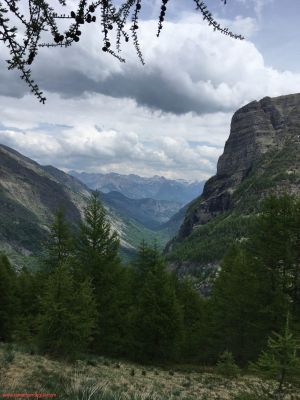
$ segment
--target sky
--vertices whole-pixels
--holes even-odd
[[[221,154],[230,132],[230,123],[233,113],[244,104],[268,96],[276,96],[300,92],[300,54],[298,18],[300,11],[300,2],[296,0],[281,0],[228,0],[226,6],[219,0],[207,0],[207,4],[216,19],[236,32],[245,36],[245,41],[235,40],[215,32],[203,21],[192,0],[169,0],[167,16],[160,38],[156,37],[160,0],[143,0],[142,19],[139,30],[141,48],[146,64],[141,66],[131,42],[121,47],[127,63],[121,63],[102,51],[102,42],[97,24],[84,25],[81,42],[67,49],[41,49],[33,69],[33,76],[48,98],[46,104],[42,105],[33,97],[14,71],[8,71],[4,59],[0,64],[0,143],[10,146],[43,165],[50,164],[67,171],[134,173],[143,176],[159,175],[189,180],[204,180],[215,174],[218,158]]]

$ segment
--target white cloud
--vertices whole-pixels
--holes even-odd
[[[252,42],[235,40],[215,32],[196,15],[187,15],[179,21],[166,22],[161,37],[156,39],[157,21],[143,21],[139,30],[141,46],[146,62],[145,68],[139,63],[132,44],[124,46],[124,55],[127,61],[124,65],[101,51],[101,42],[92,27],[88,27],[80,44],[68,49],[42,49],[39,60],[33,70],[43,89],[69,97],[76,97],[89,93],[100,93],[118,98],[132,98],[140,105],[163,111],[177,113],[194,112],[198,114],[220,111],[231,111],[248,101],[266,96],[274,96],[300,90],[300,73],[282,72],[265,65],[263,57]],[[12,95],[20,96],[21,87],[13,88],[8,77],[9,73],[5,73],[0,89],[6,96],[10,87]],[[253,30],[253,20],[239,17],[230,24],[236,28],[244,26],[246,30]]]
[[[80,170],[106,172],[114,171],[122,173],[139,173],[146,176],[153,175],[158,173],[170,177],[176,177],[201,179],[206,178],[213,174],[217,156],[221,153],[221,148],[216,148],[205,145],[192,146],[186,139],[181,137],[159,136],[148,137],[148,141],[140,134],[129,132],[121,132],[113,129],[107,130],[101,130],[95,126],[81,125],[83,126],[60,128],[59,136],[54,128],[46,132],[41,126],[22,130],[2,127],[0,132],[1,142],[19,150],[43,164],[53,164],[60,168],[69,169],[76,168]]]
[[[0,74],[4,75],[0,87],[1,99],[0,121],[5,127],[0,132],[0,141],[12,146],[43,163],[50,163],[62,168],[76,168],[82,170],[129,173],[133,172],[148,176],[155,174],[194,179],[205,179],[214,173],[216,162],[229,132],[230,117],[235,109],[254,99],[300,91],[300,73],[282,72],[265,65],[264,58],[252,42],[247,41],[239,42],[214,32],[202,22],[198,16],[186,15],[184,19],[166,23],[160,39],[156,39],[156,21],[144,21],[141,27],[141,43],[147,63],[144,68],[139,64],[132,48],[126,48],[127,64],[122,64],[100,51],[100,45],[91,32],[86,32],[80,46],[65,50],[43,50],[35,72],[49,92],[47,106],[42,106],[33,98],[27,95],[20,99],[6,96],[10,92],[19,96],[25,92],[22,86],[11,86],[10,75],[0,69]],[[235,27],[242,26],[250,33],[256,29],[254,20],[239,18],[230,23]]]

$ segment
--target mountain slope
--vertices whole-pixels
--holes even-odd
[[[255,101],[243,107],[235,113],[232,119],[230,136],[226,143],[223,155],[219,158],[216,175],[207,181],[202,195],[191,203],[187,210],[184,221],[180,228],[177,236],[167,247],[168,256],[178,269],[185,268],[198,269],[202,266],[216,265],[223,256],[231,242],[237,238],[246,236],[253,222],[255,213],[260,200],[271,192],[278,193],[300,193],[300,94],[271,98],[267,97],[259,101]]]
[[[112,206],[121,213],[141,223],[146,227],[150,229],[158,229],[162,224],[167,222],[172,216],[178,212],[179,207],[177,202],[173,202],[161,200],[156,200],[148,198],[138,199],[131,199],[118,192],[112,191],[114,192],[104,193],[100,195],[104,202]]]
[[[27,254],[41,250],[41,243],[45,238],[47,234],[47,226],[50,224],[53,214],[58,207],[63,206],[66,211],[66,216],[69,221],[79,220],[82,208],[84,205],[84,199],[82,195],[73,195],[73,201],[71,191],[63,187],[43,170],[38,164],[7,147],[0,145],[0,152],[0,240],[2,244],[6,244],[23,253]]]
[[[53,219],[54,212],[60,207],[64,208],[67,218],[71,224],[76,224],[81,220],[90,192],[88,188],[77,179],[51,166],[42,166],[12,149],[0,144],[0,248],[8,252],[17,263],[25,256],[36,255],[41,252],[49,230],[49,226]],[[156,238],[162,247],[171,237],[169,231],[156,232],[143,224],[142,218],[134,218],[133,211],[131,215],[117,208],[111,198],[113,196],[108,196],[102,199],[113,229],[117,231],[121,239],[121,254],[128,256],[134,254],[138,245],[143,238],[148,241],[152,241]],[[147,215],[147,207],[156,207],[150,202],[149,206],[145,199],[145,215]]]
[[[133,174],[128,175],[124,175],[113,173],[106,174],[94,173],[79,173],[75,171],[70,171],[70,174],[80,180],[90,188],[94,190],[99,190],[104,193],[107,193],[117,191],[121,193],[125,196],[132,199],[141,199],[150,198],[156,200],[170,201],[179,203],[178,211],[181,205],[182,206],[188,203],[193,199],[201,194],[203,188],[204,182],[187,182],[183,180],[172,180],[157,176],[150,178],[141,177]]]

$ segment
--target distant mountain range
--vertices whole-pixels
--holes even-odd
[[[117,209],[120,213],[138,221],[148,228],[156,230],[160,228],[161,225],[169,221],[171,217],[179,211],[180,207],[179,203],[165,200],[155,200],[150,198],[132,199],[125,196],[122,193],[115,191],[107,193],[102,193],[101,197],[104,203]]]
[[[7,146],[0,145],[0,249],[5,250],[17,264],[29,256],[35,256],[41,252],[52,222],[54,213],[59,207],[63,206],[66,212],[66,216],[72,225],[79,222],[83,215],[83,211],[91,192],[89,188],[75,177],[67,174],[52,166],[42,166]],[[175,234],[183,219],[184,213],[179,211],[182,204],[176,201],[145,198],[139,199],[129,198],[119,192],[113,191],[108,193],[100,193],[101,199],[107,211],[113,229],[117,231],[121,240],[121,255],[128,257],[135,253],[137,247],[141,240],[152,241],[156,239],[162,249],[170,238]],[[184,199],[182,192],[179,196]],[[177,186],[183,188],[185,184]],[[158,179],[163,182],[163,177]]]
[[[98,190],[104,193],[119,192],[131,199],[147,199],[169,201],[173,203],[177,203],[181,206],[179,208],[188,203],[201,194],[205,181],[188,182],[184,180],[173,180],[160,176],[156,176],[148,178],[132,174],[128,175],[123,175],[115,173],[109,173],[107,174],[70,171],[69,174],[77,178],[87,186],[93,190]]]

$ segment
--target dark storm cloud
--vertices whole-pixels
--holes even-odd
[[[65,69],[57,71],[50,68],[43,67],[36,75],[40,83],[41,87],[47,91],[61,94],[64,97],[79,97],[88,93],[98,93],[117,98],[129,98],[133,99],[141,106],[145,106],[155,110],[160,110],[164,112],[169,112],[177,114],[182,114],[190,112],[194,112],[198,114],[204,114],[217,111],[225,111],[230,109],[230,107],[205,97],[199,93],[199,97],[195,98],[188,90],[184,91],[180,84],[177,85],[161,76],[160,71],[154,69],[145,74],[143,70],[136,70],[127,69],[125,73],[113,73],[103,81],[97,81],[91,78],[79,71]]]

